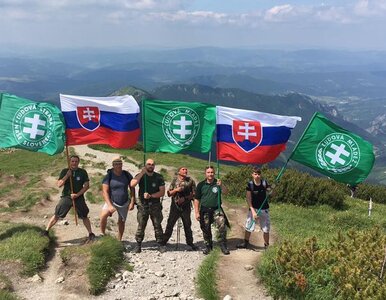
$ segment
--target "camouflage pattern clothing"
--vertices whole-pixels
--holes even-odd
[[[183,187],[183,191],[173,196],[171,202],[169,215],[164,235],[164,243],[166,244],[170,238],[172,234],[174,226],[180,216],[183,223],[186,241],[186,244],[191,245],[193,244],[193,236],[191,228],[192,223],[191,220],[191,203],[196,189],[196,185],[194,180],[188,176],[181,180],[178,177],[173,179],[168,190],[172,190],[179,187]],[[178,202],[183,201],[182,204]]]
[[[160,187],[165,185],[164,179],[161,174],[154,172],[152,176],[149,176],[146,174],[142,177],[139,183],[139,199],[137,203],[137,217],[138,225],[137,230],[135,236],[137,243],[141,243],[144,238],[145,231],[149,217],[152,221],[155,232],[155,237],[157,242],[161,244],[163,241],[163,230],[161,224],[163,219],[162,208],[161,202],[159,198],[144,199],[144,193],[147,192],[152,194],[158,192],[160,189]]]

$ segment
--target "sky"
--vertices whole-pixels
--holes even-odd
[[[386,0],[337,0],[315,1],[307,0],[287,1],[265,0],[109,0],[0,0],[0,47],[7,49],[18,47],[26,49],[33,47],[68,48],[81,48],[88,47],[105,48],[118,47],[181,48],[211,46],[218,47],[241,48],[249,47],[258,48],[296,49],[309,48],[366,50],[386,50]]]

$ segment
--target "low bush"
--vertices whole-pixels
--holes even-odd
[[[335,208],[342,208],[347,191],[345,185],[326,178],[317,178],[305,173],[300,172],[293,169],[287,169],[281,178],[279,183],[275,184],[274,192],[270,198],[270,202],[275,202],[290,203],[301,206],[320,205],[325,204]],[[234,171],[229,172],[224,178],[224,182],[227,186],[229,191],[229,195],[234,197],[245,198],[247,182],[251,180],[252,166],[243,166]],[[276,177],[280,170],[275,169],[267,169],[263,168],[262,173],[264,178],[271,184],[275,183]]]
[[[339,233],[333,238],[328,246],[321,247],[315,237],[309,239],[302,243],[287,241],[283,242],[276,251],[272,250],[264,256],[258,271],[273,296],[285,299],[386,299],[386,279],[385,258],[386,236],[381,228],[377,227],[366,231],[351,231],[346,234]]]
[[[378,185],[363,183],[365,184],[362,184],[358,185],[357,189],[356,189],[354,197],[359,198],[364,200],[368,200],[371,198],[373,202],[386,204],[386,187],[382,185]]]
[[[220,255],[219,249],[215,249],[207,256],[201,264],[198,270],[196,280],[196,284],[198,293],[201,298],[208,300],[215,300],[219,299],[216,282],[216,271],[218,262]]]

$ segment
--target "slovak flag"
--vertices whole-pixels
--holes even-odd
[[[301,121],[301,117],[291,116],[284,116],[247,110],[238,109],[227,107],[217,106],[217,143],[218,159],[246,163],[266,163],[274,160],[286,148],[286,144],[291,134],[291,130],[295,127],[297,121]]]
[[[63,113],[66,125],[66,129],[67,145],[98,144],[107,144],[115,148],[128,148],[133,146],[137,143],[140,133],[138,118],[139,112],[139,106],[135,99],[129,95],[109,97],[94,97],[66,95],[60,94],[61,109]]]

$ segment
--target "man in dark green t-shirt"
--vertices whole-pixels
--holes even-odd
[[[194,203],[195,211],[195,218],[200,222],[200,226],[203,233],[204,242],[206,246],[203,252],[206,256],[213,248],[211,226],[214,222],[218,230],[221,251],[226,255],[230,254],[227,247],[226,234],[226,221],[224,213],[221,207],[221,188],[225,194],[227,189],[222,184],[221,180],[214,177],[215,171],[213,167],[210,166],[205,168],[205,175],[206,179],[202,181],[197,185]]]
[[[74,200],[77,213],[80,219],[82,219],[85,226],[89,234],[89,240],[93,240],[95,236],[91,228],[91,224],[88,216],[89,210],[85,202],[84,194],[89,188],[89,178],[86,170],[78,167],[80,160],[79,156],[73,154],[70,158],[70,168],[63,169],[60,174],[57,183],[58,188],[63,187],[62,195],[58,204],[55,209],[55,213],[50,220],[46,228],[45,234],[48,235],[48,231],[56,224],[59,219],[65,217],[72,206],[72,201]],[[72,182],[72,186],[73,190],[71,191],[70,179]]]
[[[139,187],[139,195],[137,205],[137,215],[138,225],[135,237],[137,244],[133,252],[140,253],[141,251],[141,246],[144,238],[145,230],[149,217],[151,218],[154,227],[156,240],[160,246],[160,252],[164,252],[166,248],[163,244],[163,230],[161,225],[163,218],[160,198],[164,196],[165,192],[165,183],[162,175],[154,171],[155,167],[155,161],[149,158],[146,162],[145,167],[131,180],[131,187],[135,187],[138,183]]]

